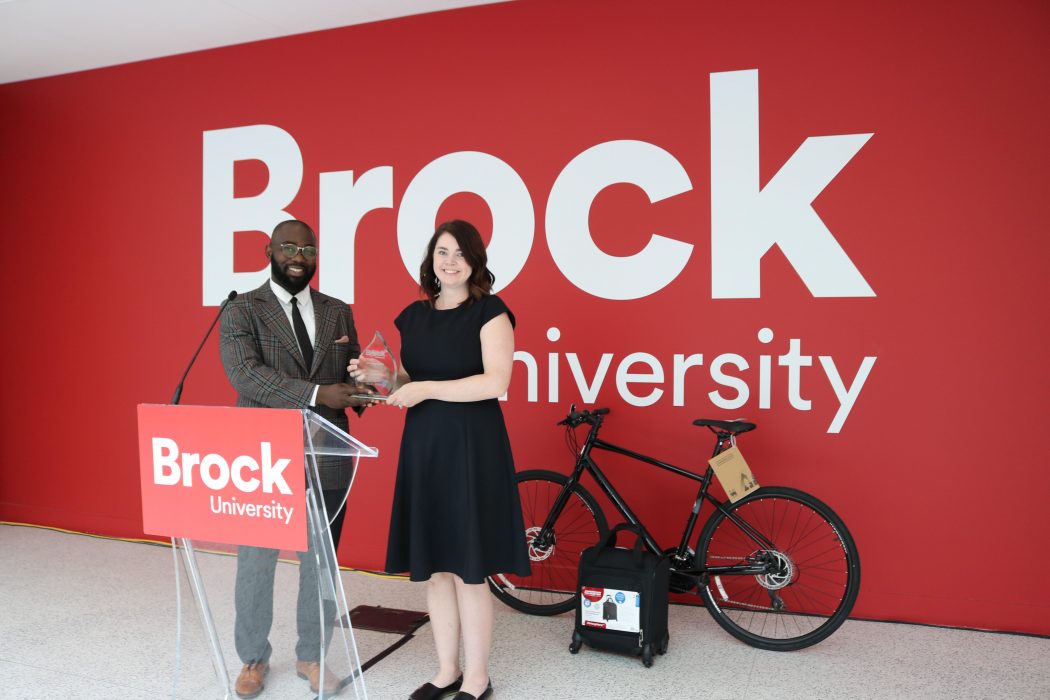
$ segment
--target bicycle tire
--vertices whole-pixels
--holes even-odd
[[[498,599],[512,608],[531,615],[556,615],[573,609],[577,599],[578,566],[582,551],[596,544],[608,531],[607,521],[593,496],[578,483],[573,485],[570,497],[554,526],[554,546],[544,551],[534,549],[532,542],[550,512],[554,502],[569,480],[564,474],[546,470],[528,470],[518,474],[517,479],[532,573],[525,577],[513,574],[495,574],[487,578],[491,590]]]
[[[828,506],[809,494],[787,487],[762,487],[735,503],[726,502],[723,506],[760,532],[776,546],[774,551],[762,549],[721,511],[716,510],[704,525],[697,549],[697,562],[701,568],[742,564],[755,557],[768,557],[780,566],[778,572],[762,575],[713,575],[702,578],[701,592],[706,607],[717,623],[736,638],[752,646],[766,650],[789,651],[807,647],[826,639],[847,619],[859,592],[860,562],[856,546],[844,523]],[[776,609],[772,591],[781,599],[783,608]]]

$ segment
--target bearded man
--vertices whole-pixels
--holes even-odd
[[[270,279],[256,290],[235,297],[222,316],[220,351],[224,369],[237,394],[238,407],[310,408],[346,432],[349,425],[345,409],[352,406],[359,415],[368,401],[353,396],[367,392],[351,383],[347,371],[348,360],[361,352],[350,306],[310,288],[309,283],[316,271],[318,252],[314,231],[301,220],[288,220],[277,225],[265,250],[271,269]],[[235,646],[244,665],[234,688],[240,698],[253,698],[262,692],[272,650],[268,640],[273,618],[273,586],[278,550],[241,546],[237,556]],[[317,575],[311,543],[311,550],[300,554],[297,624],[296,673],[309,681],[313,693],[320,686],[321,620],[319,613]],[[343,520],[345,499],[353,471],[353,459],[337,457],[318,458],[320,484],[334,542],[337,548]],[[324,612],[325,640],[329,640],[335,609],[327,600]],[[327,670],[323,684],[326,695],[337,691],[340,682]]]

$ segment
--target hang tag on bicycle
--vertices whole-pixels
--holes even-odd
[[[733,446],[709,460],[709,464],[713,467],[715,474],[731,502],[736,502],[759,486],[738,447]]]

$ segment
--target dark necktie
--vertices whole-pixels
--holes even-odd
[[[293,296],[291,299],[292,309],[292,323],[297,340],[308,371],[312,368],[313,356],[313,350],[304,321],[298,307],[297,298]]]

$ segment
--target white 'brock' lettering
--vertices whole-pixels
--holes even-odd
[[[776,244],[815,297],[859,297],[876,295],[811,204],[871,137],[872,133],[809,137],[763,188],[759,188],[758,70],[711,73],[711,298],[759,298],[760,260]],[[599,298],[625,300],[642,298],[661,290],[679,276],[691,256],[693,244],[654,232],[641,250],[626,256],[610,256],[595,245],[587,221],[597,193],[614,184],[634,184],[656,202],[691,191],[694,185],[678,159],[654,143],[625,139],[598,143],[569,160],[555,180],[544,209],[547,246],[558,269],[579,290]],[[233,238],[237,231],[271,231],[276,224],[293,216],[285,210],[298,195],[304,174],[302,153],[293,135],[275,125],[259,124],[203,132],[202,296],[204,305],[217,305],[230,289],[248,289],[260,285],[269,276],[268,265],[255,272],[234,272]],[[451,195],[465,191],[482,197],[492,213],[493,228],[488,248],[489,267],[496,273],[496,292],[508,285],[522,270],[530,254],[535,230],[535,209],[529,189],[511,165],[488,153],[466,151],[444,154],[422,168],[408,183],[397,212],[397,243],[410,280],[418,272],[418,251],[424,247],[439,206]],[[355,240],[359,223],[369,211],[393,208],[393,166],[383,165],[358,173],[352,170],[319,173],[319,228],[328,252],[326,268],[340,273],[320,277],[320,291],[355,303]],[[234,165],[241,160],[262,160],[270,174],[264,191],[250,197],[234,197]]]
[[[182,452],[175,440],[164,437],[152,437],[153,480],[155,484],[165,486],[182,485],[188,487],[193,486],[193,467],[198,465],[198,474],[203,485],[212,490],[223,490],[232,479],[235,488],[249,494],[261,488],[264,493],[272,493],[275,491],[289,496],[292,492],[282,474],[291,462],[288,458],[273,460],[271,444],[265,441],[260,443],[260,460],[247,455],[236,456],[230,464],[222,455],[211,453],[202,456],[198,453]],[[261,472],[261,480],[256,478],[244,479],[243,471]]]

